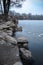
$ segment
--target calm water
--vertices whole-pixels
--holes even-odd
[[[19,25],[23,27],[23,31],[21,32],[19,32],[15,35],[18,37],[24,36],[28,39],[29,43],[29,45],[28,46],[32,53],[33,57],[35,61],[35,64],[33,65],[43,65],[43,20],[22,20],[20,21],[19,19]]]

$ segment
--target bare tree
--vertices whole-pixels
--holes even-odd
[[[4,10],[4,14],[8,14],[11,3],[13,7],[13,5],[16,5],[16,7],[21,7],[20,1],[21,2],[25,0],[3,0],[3,4]]]
[[[8,14],[10,5],[10,0],[3,0],[3,4],[4,10],[4,14]]]

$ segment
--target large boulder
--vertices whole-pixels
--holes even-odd
[[[22,27],[20,26],[19,28],[17,25],[16,31],[20,31],[21,32],[22,31]]]
[[[0,38],[1,39],[8,43],[11,43],[15,45],[17,44],[17,40],[13,37],[12,37],[6,33],[5,32],[1,32],[0,35],[1,33]]]
[[[19,48],[24,48],[29,49],[28,46],[28,40],[24,37],[19,37],[17,40]]]
[[[8,22],[4,22],[3,24],[0,24],[0,29],[7,29],[12,27],[16,27],[16,23],[15,25],[13,21],[6,21]]]
[[[0,39],[0,44],[6,44],[6,42],[2,39]]]
[[[17,40],[16,39],[12,37],[7,35],[6,37],[5,35],[5,41],[6,41],[13,44],[17,44]]]
[[[12,36],[12,30],[5,30],[7,31],[3,30],[9,35]]]
[[[28,43],[25,43],[21,46],[24,48],[28,50],[29,50],[29,46]]]
[[[21,55],[23,59],[28,60],[30,60],[32,57],[32,55],[30,51],[24,48],[20,48]]]

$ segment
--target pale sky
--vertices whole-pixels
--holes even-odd
[[[43,14],[43,0],[26,0],[24,3],[23,1],[22,8],[16,8],[14,7],[11,9],[19,13],[28,13],[26,14],[30,13],[35,14],[40,14],[38,15]]]

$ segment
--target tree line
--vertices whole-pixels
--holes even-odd
[[[19,14],[14,16],[18,19],[23,19],[34,20],[43,20],[43,15],[33,15],[29,13],[30,14],[21,14],[17,13]]]

